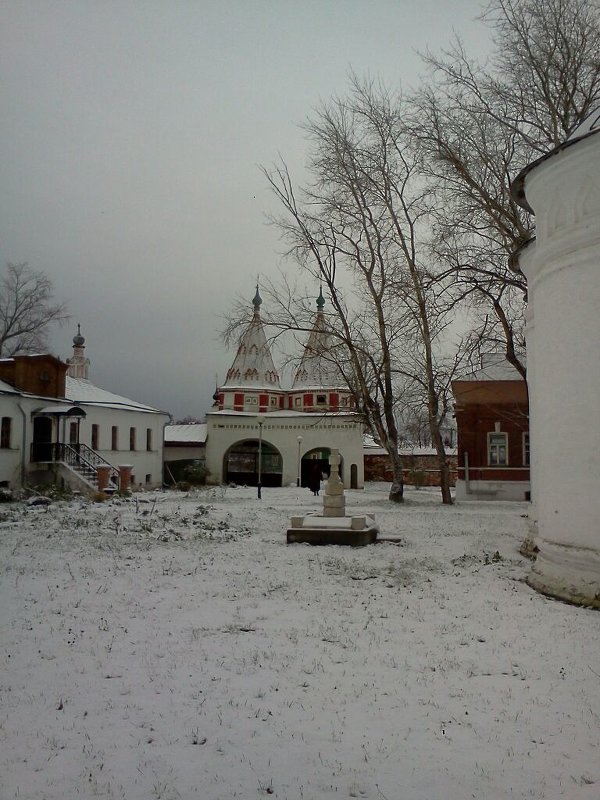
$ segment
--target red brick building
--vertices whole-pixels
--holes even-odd
[[[499,353],[485,356],[481,369],[452,382],[458,435],[458,478],[456,486],[456,499],[526,500],[530,498],[530,472],[528,394],[526,381]]]

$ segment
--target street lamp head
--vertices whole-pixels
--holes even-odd
[[[259,426],[260,426],[264,423],[265,419],[264,416],[259,414],[259,415],[256,416],[256,421]]]
[[[301,444],[303,440],[303,439],[302,435],[298,435],[297,438],[298,443]]]

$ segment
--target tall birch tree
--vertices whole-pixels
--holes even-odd
[[[437,253],[453,277],[454,296],[476,310],[479,319],[473,338],[486,346],[502,346],[510,363],[524,376],[523,304],[526,297],[526,280],[520,272],[513,272],[509,265],[511,254],[534,234],[534,219],[517,205],[510,193],[510,182],[525,165],[563,142],[600,101],[600,26],[598,6],[588,0],[490,0],[481,19],[491,30],[493,52],[483,65],[471,58],[459,38],[446,52],[424,56],[431,76],[413,98],[414,134],[421,144],[423,173],[435,184],[440,203],[435,228]]]
[[[349,94],[322,106],[305,126],[310,148],[309,165],[311,183],[297,190],[284,163],[264,173],[284,212],[276,221],[297,263],[324,285],[334,311],[330,331],[339,344],[336,357],[347,374],[365,420],[390,455],[394,479],[389,499],[403,500],[402,463],[399,453],[398,411],[404,397],[417,395],[426,409],[430,435],[438,457],[443,503],[451,503],[448,462],[441,430],[449,406],[450,377],[457,362],[444,356],[444,336],[449,322],[439,279],[425,255],[426,232],[433,197],[420,175],[419,156],[410,145],[409,133],[403,121],[401,98],[391,96],[383,86],[353,78]]]

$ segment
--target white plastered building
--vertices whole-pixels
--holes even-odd
[[[163,433],[169,414],[95,386],[89,379],[89,360],[84,356],[85,340],[79,331],[73,341],[73,356],[65,363],[48,354],[17,356],[0,360],[0,485],[13,488],[28,484],[57,482],[85,492],[94,492],[98,487],[98,474],[107,473],[110,487],[116,488],[124,484],[152,488],[162,485]]]
[[[344,383],[331,355],[331,347],[324,316],[324,300],[322,294],[318,297],[316,318],[290,389],[282,388],[266,337],[260,315],[261,298],[257,289],[253,302],[253,318],[241,338],[235,358],[224,383],[215,393],[215,406],[207,415],[206,464],[211,482],[271,486],[296,484],[306,486],[316,471],[326,473],[331,449],[338,449],[342,458],[341,475],[346,488],[362,488],[364,484],[362,422],[355,411],[352,393]]]

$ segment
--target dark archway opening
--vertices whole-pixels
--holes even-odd
[[[329,477],[330,471],[329,459],[331,454],[330,448],[324,447],[312,449],[303,455],[301,462],[301,486],[306,487],[311,484],[311,477],[319,470],[324,481]],[[339,470],[341,479],[343,480],[343,461],[342,459]]]
[[[225,483],[235,483],[241,485],[257,486],[258,482],[259,440],[246,440],[233,444],[225,454],[223,465],[223,479]],[[282,487],[283,460],[277,448],[263,440],[261,448],[261,485],[268,487]]]

